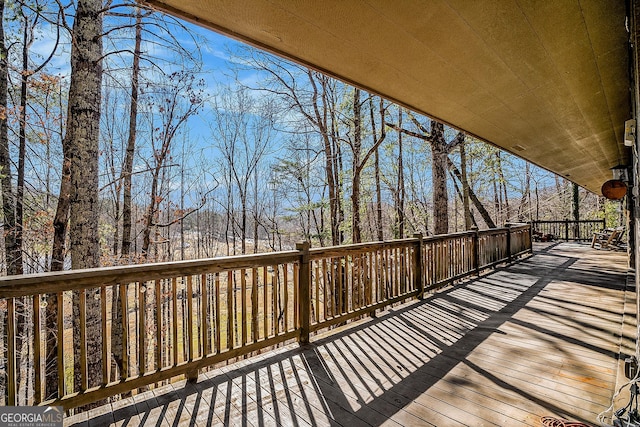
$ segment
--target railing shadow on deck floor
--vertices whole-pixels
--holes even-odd
[[[499,328],[507,322],[543,334],[548,334],[612,358],[618,356],[606,349],[513,317],[539,294],[551,282],[566,275],[578,259],[550,254],[551,246],[537,256],[447,289],[404,307],[389,310],[383,315],[314,341],[307,346],[287,348],[277,353],[268,353],[201,376],[197,383],[180,383],[173,389],[162,388],[133,397],[136,405],[123,407],[92,418],[92,425],[115,423],[121,425],[169,422],[173,425],[290,425],[379,425],[392,419],[400,423],[420,423],[420,419],[402,409],[445,378],[460,362],[497,387],[516,393],[524,400],[535,403],[552,413],[585,422],[592,422],[550,400],[546,400],[500,378],[466,358],[493,333],[504,334]],[[593,276],[580,280],[586,272],[580,271],[570,279],[594,286]],[[465,378],[455,378],[448,383],[452,389],[465,383]],[[568,316],[556,316],[565,322],[580,322]],[[447,416],[441,415],[443,419],[431,418],[431,423],[447,422]]]

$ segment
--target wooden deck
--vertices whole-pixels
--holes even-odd
[[[287,346],[201,375],[196,383],[181,382],[137,395],[67,419],[65,425],[107,425],[208,426],[212,425],[271,426],[341,425],[351,427],[371,425],[408,426],[485,426],[541,426],[541,416],[552,416],[596,425],[596,416],[610,405],[616,384],[621,384],[619,354],[633,354],[635,330],[635,293],[627,288],[626,253],[592,250],[587,244],[538,244],[536,254],[526,260],[440,292],[423,300],[390,309],[375,318],[317,337],[307,347]]]

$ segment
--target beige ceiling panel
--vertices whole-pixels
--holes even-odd
[[[450,0],[449,3],[453,5],[457,11],[470,27],[504,62],[522,82],[527,88],[533,89],[546,83],[546,76],[553,72],[553,67],[544,48],[541,44],[531,26],[515,1],[482,1]]]
[[[330,0],[318,1],[284,0],[149,0],[152,5],[299,62],[371,91],[450,124],[515,153],[541,166],[564,175],[595,192],[610,175],[610,167],[627,160],[628,152],[621,143],[624,121],[629,115],[629,78],[627,74],[627,34],[624,27],[625,9],[623,0],[481,0],[404,0],[400,2],[385,0]],[[515,145],[525,147],[525,151],[513,151]]]

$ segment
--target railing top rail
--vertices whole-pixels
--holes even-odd
[[[479,230],[478,232],[480,236],[489,236],[494,235],[503,234],[507,233],[508,229],[504,228],[495,228],[497,229],[493,229]]]
[[[418,238],[407,238],[405,239],[400,239],[372,242],[326,247],[316,248],[310,249],[310,259],[316,259],[343,256],[347,254],[361,253],[373,250],[384,249],[388,249],[402,247],[418,243]]]
[[[452,238],[456,238],[469,236],[473,236],[475,233],[475,231],[464,231],[455,233],[447,234],[443,234],[424,237],[423,240],[425,243],[430,242],[442,240],[446,240]]]
[[[0,277],[0,298],[13,297],[82,289],[122,283],[170,278],[198,274],[213,273],[245,268],[265,267],[299,260],[299,250],[269,253],[233,256],[184,261],[106,267],[56,272],[39,273],[26,275]]]
[[[0,277],[0,298],[24,296],[90,288],[121,283],[142,282],[159,279],[167,279],[189,275],[224,272],[231,270],[255,268],[299,261],[300,251],[293,250],[277,252],[212,258],[205,259],[95,268],[69,271],[40,273],[17,276]],[[411,238],[319,248],[309,250],[310,259],[317,259],[355,254],[373,250],[397,248],[418,244],[418,237]],[[475,231],[464,231],[456,233],[424,237],[422,241],[426,243],[471,236],[475,234]],[[481,235],[492,235],[506,233],[507,227],[477,231]],[[526,228],[530,225],[520,225],[509,228],[513,231]]]
[[[524,230],[531,228],[529,224],[524,224],[518,223],[520,224],[514,224],[510,227],[512,232],[513,231]]]

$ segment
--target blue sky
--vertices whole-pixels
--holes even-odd
[[[235,68],[234,60],[229,53],[241,46],[241,43],[215,32],[187,22],[181,22],[189,31],[184,31],[177,25],[172,26],[172,35],[187,52],[199,52],[202,58],[203,68],[198,76],[205,81],[207,95],[212,96],[218,91],[219,85],[227,85],[232,82],[233,78],[231,70]],[[201,148],[202,155],[215,155],[211,146],[211,130],[208,123],[211,119],[210,115],[211,107],[206,105],[199,115],[190,121],[188,134],[190,139],[194,140]],[[54,57],[46,70],[51,74],[68,76],[70,71],[69,60],[70,45],[68,34],[64,31],[61,35],[61,43],[58,48],[59,54]],[[37,38],[32,48],[34,62],[38,63],[38,57],[46,57],[54,46],[55,38],[55,33],[52,26],[45,26],[40,28]],[[158,59],[170,62],[175,58],[175,54],[152,41],[150,34],[145,34],[143,49],[146,54],[150,54]],[[105,43],[105,51],[128,49],[132,50],[133,46],[131,35],[111,42]],[[127,62],[130,62],[130,55],[124,55],[122,61],[115,58],[109,60],[115,62],[120,61],[122,65],[118,71],[109,71],[116,74],[120,73],[124,88],[128,86],[126,82],[130,73]],[[255,71],[240,71],[238,77],[241,82],[249,86],[255,86],[260,77],[259,73]],[[171,67],[180,68],[179,64],[165,65],[164,71],[170,71]],[[544,183],[551,186],[553,178]],[[170,22],[174,18],[166,17],[166,21]],[[275,152],[271,156],[277,156],[279,152]]]

